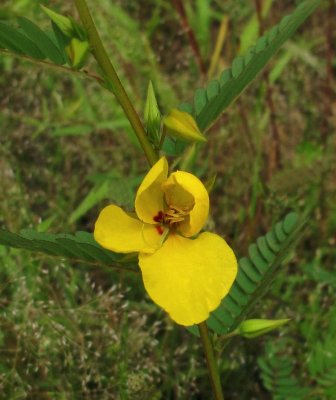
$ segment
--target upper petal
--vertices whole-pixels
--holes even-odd
[[[94,235],[95,240],[103,247],[116,252],[127,253],[142,251],[143,252],[153,252],[160,246],[161,236],[153,225],[145,224],[137,219],[131,217],[120,208],[114,205],[109,205],[101,211],[95,224]]]
[[[149,171],[142,182],[137,192],[135,202],[135,209],[139,219],[147,223],[153,224],[155,223],[153,219],[159,212],[164,210],[164,194],[161,188],[161,184],[167,179],[168,173],[168,164],[166,158],[162,157]]]
[[[210,312],[215,310],[229,291],[237,273],[237,263],[235,255],[224,239],[212,233],[206,232],[199,235],[197,239],[193,240],[176,235],[170,235],[164,244],[153,254],[139,253],[139,262],[145,287],[150,297],[160,306],[168,312],[173,320],[182,325],[187,326],[200,323],[208,318]]]
[[[185,236],[189,237],[198,233],[204,225],[208,217],[209,209],[209,195],[204,185],[197,177],[190,173],[183,171],[176,171],[170,175],[168,179],[163,183],[162,187],[165,193],[166,202],[171,206],[184,209],[185,208],[190,208],[189,216],[184,221],[179,224],[179,231]]]

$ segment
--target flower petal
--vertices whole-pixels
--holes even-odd
[[[184,236],[189,237],[198,233],[204,225],[208,217],[209,209],[209,198],[208,193],[204,185],[196,176],[184,171],[176,171],[170,175],[168,179],[163,183],[162,187],[165,193],[166,201],[169,206],[180,208],[190,208],[189,216],[184,221],[179,224],[179,230]]]
[[[135,209],[139,219],[147,223],[152,224],[156,223],[153,219],[159,212],[164,210],[164,193],[162,192],[161,185],[167,178],[168,174],[168,164],[166,158],[162,157],[149,171],[142,182],[137,192],[135,202]]]
[[[207,319],[211,311],[215,310],[228,292],[237,274],[237,262],[233,251],[221,237],[212,233],[206,232],[199,235],[197,239],[193,240],[176,235],[170,235],[164,244],[153,254],[139,253],[139,262],[146,290],[153,301],[169,313],[172,319],[178,323],[187,326],[199,323]]]
[[[94,235],[95,240],[103,247],[110,250],[121,253],[128,253],[141,251],[144,252],[153,252],[160,246],[161,236],[154,226],[152,225],[145,224],[137,219],[131,217],[120,208],[114,205],[109,205],[101,211],[95,224]]]

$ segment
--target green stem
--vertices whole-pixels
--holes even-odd
[[[206,322],[201,322],[203,323],[198,324],[200,335],[206,358],[208,370],[213,392],[216,400],[224,400],[224,397],[222,389],[216,361],[214,355],[213,348],[208,329]]]
[[[107,81],[111,86],[113,92],[124,111],[131,124],[150,165],[152,165],[157,161],[158,157],[147,138],[145,131],[138,115],[133,106],[110,60],[95,26],[90,12],[85,0],[75,0],[75,4],[79,14],[81,21],[87,32],[92,53],[103,72],[106,77]]]
[[[30,57],[26,55],[14,53],[5,49],[0,48],[0,53],[12,57],[24,60],[29,62],[38,66],[50,68],[64,73],[68,73],[81,78],[86,78],[94,80],[100,84],[104,84],[104,80],[99,76],[87,70],[76,70],[72,68],[62,65],[55,64],[51,62],[44,60],[37,60]]]

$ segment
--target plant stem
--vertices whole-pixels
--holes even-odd
[[[85,0],[74,0],[75,4],[79,14],[82,23],[87,32],[92,53],[103,72],[106,78],[107,83],[111,85],[112,91],[125,112],[125,114],[130,122],[142,148],[150,165],[152,165],[157,161],[158,157],[147,138],[145,131],[138,115],[133,106],[108,56],[94,23],[90,12]]]
[[[215,400],[224,400],[224,397],[222,389],[216,361],[214,355],[213,348],[211,340],[206,322],[201,322],[203,323],[198,324],[200,335],[206,358],[208,370],[209,375]]]
[[[104,80],[99,76],[85,69],[81,70],[76,70],[66,66],[62,65],[55,64],[51,62],[44,60],[37,60],[30,57],[26,55],[14,53],[8,50],[0,48],[0,53],[12,57],[27,61],[38,66],[50,68],[64,73],[68,73],[78,77],[83,78],[94,80],[100,84],[104,84]]]

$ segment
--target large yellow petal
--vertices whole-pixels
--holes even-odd
[[[207,190],[201,181],[194,175],[184,171],[178,171],[171,174],[167,180],[162,186],[165,193],[166,201],[169,206],[185,209],[190,208],[189,216],[184,221],[179,224],[179,230],[184,236],[189,237],[198,233],[204,225],[208,217],[209,209],[209,198]]]
[[[139,263],[142,273],[145,288],[152,300],[168,312],[173,320],[182,325],[188,326],[199,323],[207,319],[211,311],[215,310],[228,292],[237,274],[237,262],[233,252],[224,239],[213,233],[206,232],[199,235],[197,239],[193,240],[176,235],[170,235],[164,244],[153,254],[139,253]]]
[[[144,252],[154,252],[160,245],[161,236],[154,225],[145,224],[137,219],[131,217],[119,207],[114,205],[109,205],[101,211],[95,224],[94,235],[95,240],[103,247],[110,250],[121,253],[128,253],[141,251]]]
[[[142,182],[137,192],[135,202],[135,209],[139,219],[147,223],[152,224],[156,223],[153,219],[160,211],[164,212],[164,194],[161,188],[161,184],[167,179],[168,173],[168,164],[166,158],[162,157],[149,171]]]

